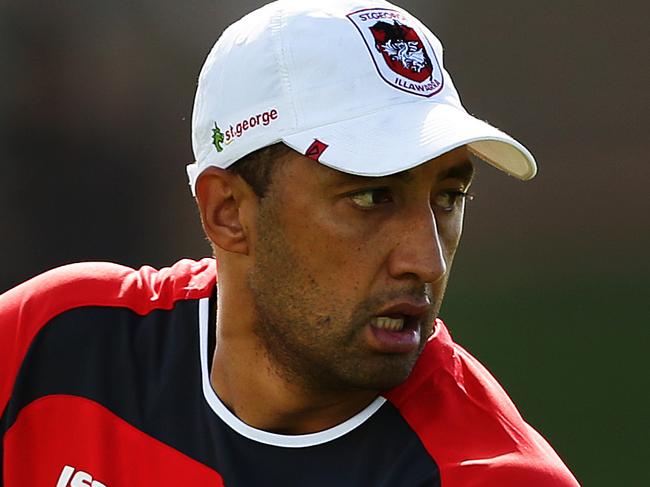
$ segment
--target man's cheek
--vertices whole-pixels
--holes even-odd
[[[443,253],[447,267],[447,273],[449,273],[450,268],[458,248],[461,236],[461,230],[459,229],[452,234],[446,236],[443,241]]]

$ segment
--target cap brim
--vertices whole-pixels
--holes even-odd
[[[340,171],[365,176],[384,176],[409,169],[428,161],[458,147],[466,145],[473,154],[506,173],[522,180],[528,180],[534,177],[537,171],[535,159],[525,147],[507,134],[455,107],[427,101],[394,105],[365,116],[330,124],[287,136],[282,137],[283,142],[303,155],[316,139],[328,146],[320,155],[319,162]]]

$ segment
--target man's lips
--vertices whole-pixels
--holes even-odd
[[[431,308],[431,302],[427,299],[421,299],[417,300],[400,300],[387,305],[378,312],[376,316],[400,317],[411,318],[421,318],[429,312]]]
[[[403,300],[393,302],[383,307],[375,316],[371,321],[372,324],[380,328],[385,328],[393,330],[398,330],[407,327],[411,328],[417,325],[431,310],[431,302],[427,299],[421,299],[417,300],[411,299]],[[401,319],[401,326],[396,327]]]
[[[421,332],[421,320],[431,311],[431,302],[427,299],[418,300],[410,299],[403,299],[386,305],[371,319],[367,331],[367,336],[370,346],[377,351],[385,353],[411,353],[419,348]]]

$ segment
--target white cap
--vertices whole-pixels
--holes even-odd
[[[192,120],[192,141],[196,162],[187,167],[192,192],[198,177],[208,166],[226,168],[244,156],[263,147],[282,142],[298,152],[340,171],[365,176],[383,176],[409,169],[460,146],[467,145],[472,153],[501,170],[522,180],[531,179],[536,173],[536,163],[530,152],[512,137],[467,113],[444,65],[442,45],[429,29],[405,10],[381,0],[279,0],[254,11],[226,29],[209,54],[200,73]]]

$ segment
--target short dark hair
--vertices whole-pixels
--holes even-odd
[[[293,150],[284,144],[280,142],[270,146],[264,147],[249,154],[240,159],[228,168],[228,170],[242,177],[251,187],[257,196],[261,198],[265,196],[272,181],[273,175],[286,155]]]

